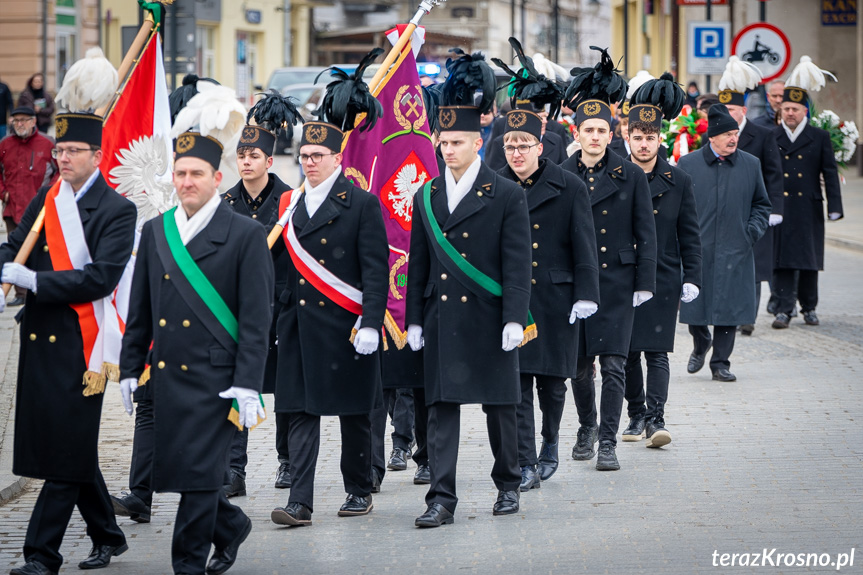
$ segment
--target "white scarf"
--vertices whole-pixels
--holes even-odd
[[[473,163],[466,170],[458,182],[455,181],[452,171],[450,167],[446,167],[445,172],[445,177],[448,209],[452,214],[460,202],[472,188],[482,164],[482,160],[477,156]]]
[[[331,190],[336,180],[341,173],[341,166],[337,166],[333,173],[319,184],[317,187],[312,186],[306,178],[304,183],[305,199],[305,204],[309,219],[313,216],[323,203]]]
[[[738,136],[742,134],[748,122],[748,119],[744,116],[743,120],[739,123]]]
[[[215,193],[213,197],[190,218],[187,215],[181,204],[174,212],[175,221],[177,225],[182,242],[185,246],[208,225],[213,217],[222,200],[219,194]]]
[[[807,124],[807,120],[805,119],[792,131],[782,119],[781,124],[789,139],[793,144],[805,128]]]

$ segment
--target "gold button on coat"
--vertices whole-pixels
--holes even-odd
[[[600,250],[603,254],[604,253],[607,251],[607,248],[603,246],[603,247],[600,248]]]
[[[789,192],[785,191],[784,194],[784,196],[787,196],[785,197],[789,196]]]
[[[321,259],[320,261],[319,259],[319,263],[322,265],[326,264],[325,263],[325,260]]]
[[[788,173],[784,173],[784,177],[787,178],[789,177],[789,174]]]
[[[320,307],[324,307],[325,306],[325,302],[323,301],[319,301],[319,305]]]
[[[448,277],[446,273],[442,273],[444,274],[441,274],[441,279],[443,280],[447,280]]]
[[[50,343],[55,343],[57,338],[56,337],[55,335],[50,335],[49,338],[48,337]]]
[[[180,369],[185,372],[186,371],[188,371],[188,366],[184,364],[180,366]]]
[[[802,155],[798,155],[797,158],[799,159],[803,159],[803,156]]]
[[[44,247],[43,245],[43,250],[44,252],[48,252],[49,250],[49,248],[47,244]]]
[[[190,327],[190,321],[188,320],[183,320],[182,325],[187,328]]]
[[[165,280],[169,280],[170,279],[170,275],[166,273],[167,274],[163,274],[165,275],[163,276]]]
[[[658,214],[658,210],[654,209],[653,211],[654,215]]]
[[[447,301],[447,294],[446,296],[445,294],[441,296],[441,300],[443,301]]]
[[[157,365],[159,369],[164,369],[166,364],[165,363],[164,361],[159,361]]]
[[[607,215],[608,211],[607,213],[607,210],[603,210],[602,213],[602,215]]]
[[[540,228],[539,224],[534,224],[533,227],[534,229],[538,229]]]
[[[462,296],[461,298],[461,302],[464,303],[468,302],[467,301],[467,297],[466,296]]]
[[[303,299],[299,300],[299,306],[304,306],[306,305],[306,301]]]
[[[532,266],[534,267],[538,267],[538,263],[534,261],[533,263],[532,261]]]
[[[35,333],[31,333],[29,337],[29,339],[32,341],[34,341],[38,338],[37,337]]]
[[[466,232],[465,231],[462,235],[463,238],[467,239],[469,236],[470,235]]]
[[[479,191],[477,192],[477,196],[481,197],[483,196],[483,192]]]
[[[160,327],[165,327],[167,322],[166,321],[165,319],[160,319],[159,322]]]
[[[531,284],[536,285],[537,281],[536,283],[536,279],[531,279]]]
[[[320,241],[320,242],[322,245],[326,245],[327,241],[326,238],[322,238]]]
[[[602,234],[606,234],[606,229],[601,229],[600,232]]]
[[[305,285],[306,281],[306,280],[302,278],[298,280],[300,285]]]
[[[532,245],[533,249],[538,249],[538,243],[533,243]]]
[[[605,263],[603,263],[601,267],[604,269],[607,268],[607,264]]]

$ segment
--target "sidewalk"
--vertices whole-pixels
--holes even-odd
[[[863,251],[863,177],[856,176],[856,171],[852,166],[847,172],[846,183],[841,186],[844,218],[835,222],[825,221],[825,240],[829,245]]]

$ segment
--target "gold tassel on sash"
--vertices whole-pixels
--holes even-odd
[[[83,378],[83,384],[85,388],[82,394],[86,397],[104,393],[106,385],[107,379],[104,374],[91,371],[86,371]]]
[[[521,347],[538,337],[538,332],[536,324],[532,324],[524,329],[524,335],[522,343],[517,347]]]

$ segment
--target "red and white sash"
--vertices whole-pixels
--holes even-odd
[[[81,333],[87,370],[84,375],[85,396],[103,393],[107,379],[119,381],[119,361],[123,332],[114,302],[116,291],[110,295],[97,301],[69,305],[77,312]],[[54,271],[81,270],[92,263],[74,193],[69,183],[58,180],[46,195],[44,229]]]

